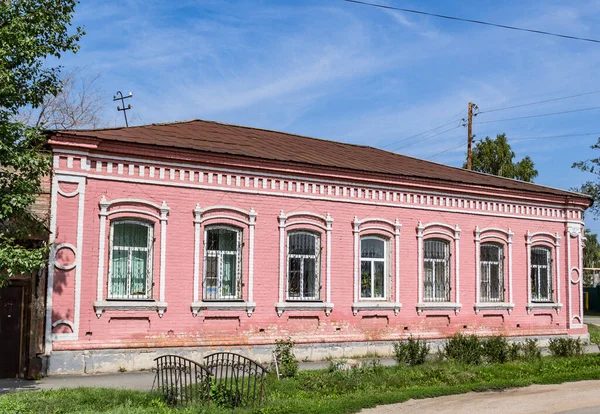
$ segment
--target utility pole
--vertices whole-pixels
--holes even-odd
[[[468,137],[467,156],[467,170],[472,170],[472,148],[473,138],[472,129],[473,111],[478,109],[477,105],[469,101],[468,107],[467,128]]]
[[[125,106],[125,102],[124,100],[132,97],[133,96],[131,92],[130,92],[128,96],[123,96],[122,92],[121,91],[117,91],[117,95],[113,96],[113,101],[116,101],[120,100],[122,106],[117,106],[117,110],[119,111],[123,111],[126,125],[127,128],[128,126],[128,121],[126,113],[126,111],[131,109],[131,105],[129,104],[126,108]]]

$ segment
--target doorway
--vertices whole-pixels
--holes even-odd
[[[25,290],[23,286],[13,286],[9,285],[0,289],[0,378],[14,378],[19,377],[23,351],[24,307],[24,292]]]

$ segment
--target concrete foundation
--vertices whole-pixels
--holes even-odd
[[[196,361],[201,362],[204,357],[212,353],[225,351],[239,353],[253,359],[262,364],[267,364],[271,362],[274,345],[258,345],[254,346],[226,347],[176,347],[133,349],[123,349],[72,351],[54,351],[46,360],[47,375],[82,374],[111,373],[122,371],[132,371],[151,370],[155,365],[154,359],[162,355],[171,354],[178,355]],[[300,344],[295,346],[294,353],[299,361],[321,361],[329,359],[337,359],[371,357],[388,357],[393,356],[393,341],[380,341],[376,342],[351,342]],[[517,337],[506,339],[513,342],[522,342],[528,339],[537,339],[540,347],[546,347],[552,338],[567,337],[567,335],[555,336]],[[436,353],[445,344],[444,339],[426,341],[430,344],[430,353]],[[589,334],[569,335],[568,337],[581,339],[585,344],[589,344]]]

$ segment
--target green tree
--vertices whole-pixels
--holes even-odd
[[[584,268],[600,268],[600,245],[598,241],[598,234],[592,234],[590,229],[585,229],[585,243],[583,253],[583,264]],[[584,272],[584,286],[592,286],[593,282],[592,272]]]
[[[596,217],[600,216],[600,157],[592,158],[587,160],[576,162],[572,165],[572,168],[576,168],[584,172],[590,173],[594,176],[594,180],[589,180],[584,183],[578,188],[574,188],[573,190],[592,196],[594,200],[594,204],[587,210]],[[592,150],[596,150],[600,149],[600,137],[598,141],[590,147]]]
[[[45,140],[39,127],[32,128],[17,120],[19,111],[28,108],[36,108],[42,103],[45,96],[58,94],[60,84],[60,66],[52,67],[48,61],[59,59],[64,52],[77,52],[79,39],[84,33],[81,27],[70,27],[77,0],[1,0],[0,5],[0,246],[0,287],[13,275],[36,270],[44,266],[46,247],[29,242],[44,229],[44,221],[32,212],[31,207],[41,190],[42,178],[50,173],[50,156],[44,149]]]
[[[485,173],[529,182],[533,182],[533,179],[538,176],[538,172],[535,168],[533,161],[527,156],[515,163],[514,161],[515,155],[507,141],[506,134],[498,134],[494,140],[487,136],[483,141],[478,142],[473,149],[472,160],[472,170]],[[462,168],[466,168],[467,164],[465,161]]]

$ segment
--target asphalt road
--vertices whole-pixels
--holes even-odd
[[[425,414],[429,413],[442,414],[531,414],[535,413],[546,414],[554,413],[583,414],[600,414],[600,381],[582,381],[552,385],[538,385],[501,391],[463,394],[419,400],[410,400],[404,403],[381,406],[361,411],[362,414],[388,414],[397,413],[408,414],[412,413]]]

